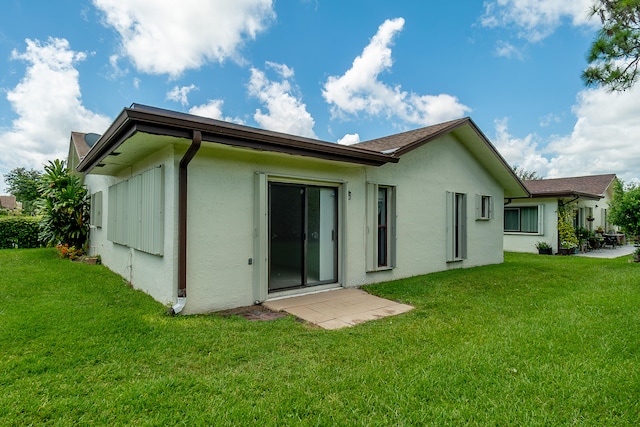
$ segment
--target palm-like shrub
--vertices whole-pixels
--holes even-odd
[[[89,230],[89,203],[87,190],[83,186],[79,178],[75,175],[70,174],[63,161],[55,160],[44,167],[45,172],[40,183],[41,197],[39,210],[42,215],[41,228],[41,239],[51,245],[67,244],[76,248],[84,248]]]

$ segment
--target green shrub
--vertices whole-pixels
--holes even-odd
[[[37,218],[24,216],[11,216],[0,218],[0,249],[17,248],[36,248],[42,246],[39,236],[40,230],[39,220]]]
[[[64,162],[57,159],[44,166],[45,172],[39,183],[42,196],[40,210],[42,216],[40,237],[49,245],[67,244],[76,248],[84,248],[89,232],[89,201],[87,190],[82,184],[78,176],[71,174]]]

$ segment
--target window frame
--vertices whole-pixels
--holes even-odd
[[[103,191],[99,191],[92,194],[90,200],[90,226],[93,226],[97,228],[102,228],[102,215],[103,195]]]
[[[494,219],[494,197],[489,195],[477,194],[476,197],[476,221],[488,221]]]
[[[446,262],[457,262],[465,260],[468,256],[467,249],[468,243],[467,230],[468,226],[467,203],[467,193],[451,192],[446,192],[446,219],[447,223],[446,230]]]
[[[371,272],[389,270],[397,267],[397,261],[396,208],[397,186],[377,183],[367,183],[367,197],[366,204],[367,218],[366,271]],[[385,214],[384,220],[387,224],[381,224],[380,209],[380,194],[384,194],[385,200],[383,201]],[[384,239],[380,234],[381,230],[384,230]],[[385,247],[381,248],[381,242]],[[384,252],[384,256],[380,255]]]
[[[535,235],[544,235],[544,204],[539,204],[537,205],[509,206],[504,206],[503,223],[503,233],[506,234]],[[522,219],[521,210],[524,209],[533,209],[533,207],[537,209],[536,231],[522,231]],[[507,230],[506,227],[507,215],[507,211],[513,211],[518,210],[518,230]]]

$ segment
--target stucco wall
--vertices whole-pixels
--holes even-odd
[[[129,282],[135,288],[144,291],[163,304],[170,304],[176,300],[177,296],[177,202],[177,169],[174,159],[174,146],[170,145],[132,167],[125,170],[116,177],[89,174],[85,178],[85,184],[91,194],[102,190],[102,204],[103,219],[101,228],[92,226],[90,232],[90,255],[100,255],[103,264]],[[121,245],[112,243],[107,238],[109,199],[109,186],[159,165],[163,165],[164,169],[164,242],[163,256],[156,256]]]
[[[266,173],[271,179],[339,185],[340,272],[339,277],[342,286],[350,287],[447,269],[502,262],[502,189],[475,161],[455,139],[446,137],[403,156],[399,164],[389,164],[382,167],[366,167],[272,153],[265,153],[208,145],[202,148],[189,166],[189,192],[188,297],[185,312],[203,312],[250,304],[259,298],[253,287],[254,271],[268,255],[255,253],[255,173]],[[366,273],[366,182],[396,186],[397,220],[397,268],[371,273]],[[468,257],[461,262],[446,263],[446,190],[467,194],[468,242]],[[477,193],[494,196],[494,218],[489,221],[475,221],[475,197]]]
[[[339,224],[342,239],[346,239],[346,246],[360,252],[364,249],[362,225],[364,216],[364,168],[356,166],[307,158],[293,157],[289,155],[227,148],[223,146],[207,144],[203,146],[189,166],[188,263],[188,296],[185,312],[190,313],[216,310],[252,304],[260,296],[255,293],[253,284],[255,268],[264,268],[267,255],[253,252],[256,237],[255,220],[257,205],[255,207],[256,173],[265,173],[273,179],[284,181],[339,185],[340,200],[345,191],[351,191],[353,198],[341,206]],[[348,282],[353,271],[364,269],[364,265],[354,259],[347,263],[338,279]],[[363,205],[356,210],[351,207]]]
[[[379,168],[367,168],[367,180],[397,184],[398,266],[395,270],[371,273],[359,277],[357,284],[370,283],[449,269],[503,262],[502,240],[495,237],[501,235],[503,219],[503,190],[456,139],[447,135],[403,156],[398,164],[388,164]],[[467,194],[467,257],[464,261],[446,263],[446,208],[445,203],[447,191]],[[493,218],[488,221],[476,221],[475,198],[477,194],[493,196]]]

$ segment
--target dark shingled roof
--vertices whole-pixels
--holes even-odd
[[[536,180],[527,180],[522,181],[533,197],[542,197],[546,196],[553,197],[579,195],[598,198],[603,197],[607,189],[616,178],[616,174],[606,174],[602,175],[598,175],[574,177]]]
[[[74,146],[79,159],[82,160],[86,156],[89,151],[91,147],[89,146],[85,140],[85,133],[75,132],[71,132],[71,139]]]
[[[351,146],[393,155],[399,156],[456,128],[466,122],[471,120],[468,118],[463,118],[426,127],[408,131],[355,144]]]

